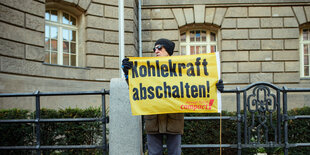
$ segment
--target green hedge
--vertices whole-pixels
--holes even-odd
[[[41,145],[101,145],[102,122],[72,122],[70,123],[41,123]],[[207,121],[185,121],[184,135],[182,137],[182,144],[220,144],[220,124],[219,120],[209,120]],[[6,124],[0,124],[0,131],[1,135],[0,142],[1,146],[24,145],[35,146],[35,125],[32,123],[10,123]],[[101,111],[99,108],[79,109],[70,109],[59,110],[43,109],[41,111],[41,118],[80,118],[101,117]],[[302,119],[300,120],[290,120],[288,123],[289,143],[310,143],[310,119]],[[236,144],[237,140],[237,122],[232,120],[222,120],[222,131],[221,129],[222,144]],[[26,110],[10,109],[12,110],[0,110],[0,119],[31,119],[35,118],[35,113],[31,113]],[[50,150],[44,151],[43,154],[96,154],[100,153],[100,150],[59,150],[58,151]],[[264,148],[256,148],[254,149],[242,149],[242,154],[254,154],[260,152],[266,152],[269,154],[283,154],[283,148],[274,148],[270,149]],[[184,155],[210,154],[219,154],[220,150],[215,148],[208,149],[183,149],[182,151]],[[295,109],[288,111],[289,116],[298,115],[310,115],[310,107],[305,107],[303,108]],[[306,154],[310,151],[310,147],[289,148],[289,154]],[[31,154],[31,151],[23,150],[0,150],[0,154]],[[222,154],[236,154],[238,150],[227,148],[222,148]],[[219,116],[219,114],[186,114],[186,116]],[[236,112],[226,112],[222,112],[222,116],[236,116]]]
[[[220,144],[220,120],[209,120],[207,121],[185,121],[184,135],[182,137],[182,144]],[[288,123],[288,137],[289,143],[310,143],[310,119],[299,119],[297,120],[290,120]],[[222,144],[237,144],[237,122],[229,120],[222,120],[222,129],[221,134],[222,140]],[[242,149],[242,154],[253,154],[265,152],[269,154],[283,154],[283,148],[256,148],[254,149]],[[183,149],[182,151],[184,155],[210,154],[220,154],[220,150],[216,148],[210,148],[206,149]],[[310,115],[310,107],[304,107],[302,108],[298,108],[288,111],[289,116],[300,115]],[[308,154],[310,150],[310,147],[299,147],[295,148],[289,148],[289,154]],[[225,155],[237,154],[237,149],[222,148],[222,154]],[[186,114],[186,116],[219,116],[219,114]],[[236,116],[236,112],[227,112],[223,111],[221,116]],[[272,119],[275,120],[275,115]],[[241,133],[242,138],[244,133]],[[283,134],[283,128],[282,129],[282,136]],[[274,135],[270,134],[269,137]],[[243,125],[241,129],[243,131]],[[282,137],[282,141],[285,139]],[[248,123],[250,120],[248,118]],[[283,127],[283,122],[281,126]],[[250,116],[250,114],[247,115]]]
[[[208,120],[206,121],[185,121],[184,131],[184,135],[182,137],[182,144],[220,144],[220,121],[218,120]],[[226,120],[222,120],[222,132],[221,130],[222,136],[221,134],[222,140],[222,144],[235,144],[237,141],[237,123],[236,121]],[[186,155],[210,154],[220,154],[220,150],[216,148],[210,148],[206,149],[182,149],[183,154]],[[222,148],[222,154],[237,154],[235,149],[226,148]],[[221,116],[218,114],[187,114],[184,116]],[[235,116],[235,113],[222,111],[222,116]]]
[[[41,141],[41,145],[101,145],[102,135],[102,122],[64,122],[62,123],[40,123]],[[1,136],[0,143],[2,146],[23,145],[33,146],[36,145],[35,134],[35,124],[33,123],[21,124],[23,123],[11,123],[7,124],[1,124],[0,129]],[[62,110],[41,109],[41,118],[99,118],[101,115],[101,111],[99,108],[79,109],[77,108],[73,109],[70,108]],[[35,113],[31,113],[26,110],[11,109],[13,110],[0,110],[0,119],[31,119],[35,118]],[[44,154],[79,154],[83,153],[88,154],[95,154],[100,153],[100,150],[95,150],[91,149],[89,150],[57,150],[59,151],[51,150],[43,151]],[[0,150],[0,154],[30,154],[31,151],[9,150]]]
[[[33,133],[34,129],[32,125],[27,123],[28,124],[20,123],[11,123],[9,124],[0,124],[0,135],[1,133],[0,144],[2,146],[7,146],[14,145],[19,146],[28,145],[32,145],[34,144],[33,137]],[[29,115],[29,111],[25,110],[14,109],[10,110],[1,110],[0,113],[0,119],[27,119]],[[0,154],[30,154],[31,152],[32,151],[24,150],[17,150],[13,151],[7,150],[0,150]]]
[[[288,123],[288,135],[289,143],[310,143],[310,119],[298,119],[296,120],[290,120]],[[310,115],[310,107],[307,107],[303,108],[295,109],[288,111],[288,115],[290,116],[299,115]],[[300,155],[309,154],[310,150],[310,147],[299,147],[295,148],[290,148],[289,151],[292,154]]]

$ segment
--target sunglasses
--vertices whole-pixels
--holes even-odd
[[[159,45],[153,48],[154,53],[157,49],[158,50],[160,51],[163,47],[162,45],[161,45]]]

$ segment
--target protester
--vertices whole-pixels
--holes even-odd
[[[149,155],[163,155],[163,136],[166,136],[166,142],[168,151],[168,155],[181,155],[181,135],[183,134],[184,126],[184,114],[180,113],[174,114],[168,114],[146,115],[144,116],[145,122],[145,128],[147,135],[147,141],[148,151]],[[175,43],[167,39],[162,38],[156,41],[153,51],[154,51],[156,57],[172,56],[175,47]],[[128,70],[132,68],[132,62],[130,62],[128,58],[124,58],[122,62],[122,66],[125,77],[128,83]],[[220,81],[216,84],[219,91],[223,91],[224,87],[222,80],[218,80]]]

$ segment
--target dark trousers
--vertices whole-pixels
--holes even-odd
[[[149,155],[162,155],[163,153],[163,136],[167,136],[167,142],[168,155],[181,155],[181,135],[179,134],[147,134],[147,138],[148,148]]]

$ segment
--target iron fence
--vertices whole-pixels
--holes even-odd
[[[242,149],[247,148],[260,148],[258,147],[271,148],[279,147],[283,148],[284,154],[287,155],[289,148],[298,147],[309,147],[310,143],[289,143],[288,138],[288,121],[295,119],[310,119],[310,115],[288,116],[287,109],[287,94],[293,92],[310,92],[310,88],[288,88],[286,87],[280,88],[272,84],[264,82],[257,82],[259,83],[254,83],[242,89],[238,87],[236,89],[224,90],[223,93],[235,93],[236,95],[237,116],[228,116],[220,117],[216,116],[202,117],[185,117],[185,120],[190,121],[223,120],[233,120],[237,121],[237,144],[190,144],[182,144],[182,148],[233,148],[238,150],[238,155],[241,155]],[[267,137],[272,130],[274,137]],[[241,109],[241,98],[243,101],[243,109]],[[275,115],[276,120],[271,119]]]
[[[103,154],[106,154],[108,147],[106,136],[106,125],[108,122],[105,109],[105,95],[109,94],[109,91],[103,90],[101,91],[71,92],[41,92],[37,91],[34,93],[4,94],[0,94],[0,97],[35,97],[36,105],[36,112],[35,119],[20,119],[0,120],[0,124],[5,123],[34,123],[36,131],[36,146],[0,146],[0,150],[36,150],[37,155],[41,154],[41,150],[77,149],[99,149],[103,150]],[[310,115],[289,116],[287,112],[287,94],[293,92],[310,92],[310,88],[289,88],[285,87],[281,88],[269,83],[261,82],[252,84],[242,89],[238,87],[236,89],[226,90],[222,93],[236,93],[236,104],[237,112],[236,116],[230,116],[190,117],[185,117],[186,122],[187,121],[226,120],[232,120],[237,122],[237,140],[236,144],[182,144],[182,148],[186,149],[191,148],[233,148],[238,150],[238,155],[241,154],[242,149],[246,148],[250,148],[267,147],[265,148],[279,147],[283,148],[285,155],[288,155],[288,148],[299,147],[309,147],[310,143],[289,143],[288,138],[288,121],[295,119],[310,119]],[[102,131],[103,145],[72,145],[56,146],[40,145],[40,124],[49,122],[103,122]],[[102,95],[102,116],[99,118],[85,118],[63,119],[44,119],[40,118],[40,96],[68,96],[70,95]],[[272,138],[268,137],[270,130],[274,133]],[[243,102],[243,109],[240,107]],[[276,120],[271,119],[274,116]],[[255,138],[253,142],[253,137]]]
[[[109,91],[103,89],[102,91],[92,91],[70,92],[41,92],[37,91],[33,93],[6,93],[0,94],[0,98],[9,97],[35,97],[35,102],[36,108],[35,115],[35,119],[18,119],[0,120],[0,124],[7,123],[35,123],[36,145],[34,146],[0,146],[0,150],[36,150],[36,155],[40,155],[42,150],[54,150],[77,149],[101,149],[105,155],[108,150],[108,147],[106,135],[107,130],[106,129],[106,125],[109,119],[106,115],[106,97],[105,95],[109,94]],[[40,130],[40,123],[47,123],[50,122],[102,122],[102,137],[103,145],[56,145],[58,146],[52,145],[53,146],[45,145],[41,145]],[[101,95],[101,100],[102,102],[101,106],[102,110],[102,114],[100,118],[77,118],[55,119],[44,119],[40,118],[40,96],[71,96],[73,95]]]

